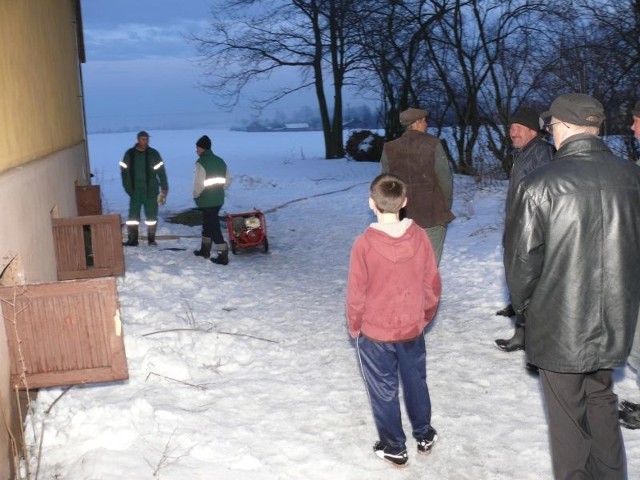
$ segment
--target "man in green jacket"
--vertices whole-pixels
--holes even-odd
[[[137,135],[137,143],[126,151],[120,164],[123,187],[130,198],[129,207],[129,213],[127,222],[128,240],[122,244],[128,246],[138,246],[138,233],[141,216],[141,210],[143,206],[146,217],[145,223],[148,229],[148,243],[151,247],[156,245],[155,238],[157,226],[158,208],[158,198],[164,204],[168,190],[168,183],[163,161],[159,152],[149,146],[149,134],[145,131],[140,131]]]
[[[202,213],[202,233],[201,246],[199,250],[194,251],[194,255],[209,258],[211,253],[212,243],[214,243],[218,254],[216,258],[209,259],[215,264],[228,265],[228,246],[223,237],[219,219],[219,212],[224,203],[225,195],[225,190],[231,182],[227,166],[223,159],[213,154],[211,150],[211,139],[204,134],[196,143],[196,151],[199,157],[195,165],[193,197],[197,207]]]

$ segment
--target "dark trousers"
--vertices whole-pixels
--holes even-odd
[[[622,480],[627,478],[625,448],[618,421],[617,398],[612,389],[612,370],[601,370],[587,374],[569,374],[557,373],[540,369],[540,378],[547,410],[554,477],[559,480],[589,479],[598,480]]]
[[[426,353],[424,336],[422,335],[408,342],[387,343],[377,342],[361,336],[357,339],[357,352],[371,405],[379,439],[398,451],[404,450],[406,439],[402,426],[399,398],[399,381],[402,381],[405,405],[411,423],[413,438],[421,438],[426,434],[430,426],[431,414],[431,406],[429,393],[426,381]]]
[[[220,221],[218,217],[221,206],[216,207],[198,208],[202,213],[202,237],[212,238],[212,243],[216,245],[224,244],[225,242],[221,230]]]

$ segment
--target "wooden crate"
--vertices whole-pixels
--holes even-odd
[[[0,288],[0,308],[6,331],[10,354],[10,368],[12,385],[19,389],[32,389],[44,387],[101,382],[128,379],[128,372],[120,319],[115,277],[6,287]]]
[[[120,219],[120,215],[100,215],[65,218],[53,218],[52,223],[55,251],[57,263],[57,276],[59,280],[102,277],[106,276],[123,275],[125,270]]]
[[[84,186],[76,185],[75,189],[77,209],[79,216],[92,215],[101,215],[102,213],[101,194],[100,185],[88,185]]]

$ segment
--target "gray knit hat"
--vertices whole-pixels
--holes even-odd
[[[632,111],[633,116],[638,117],[640,117],[640,101],[637,101]]]

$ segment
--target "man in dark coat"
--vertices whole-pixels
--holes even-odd
[[[168,193],[168,182],[163,160],[157,150],[149,147],[149,135],[146,131],[142,131],[137,134],[137,143],[126,151],[120,164],[123,187],[130,198],[127,224],[128,238],[124,246],[138,246],[138,233],[141,216],[141,211],[143,207],[146,218],[145,223],[148,229],[148,245],[156,246],[155,238],[157,226],[158,210],[158,201],[164,202]]]
[[[517,186],[525,176],[540,166],[548,163],[553,159],[554,148],[541,135],[543,123],[538,113],[528,107],[521,107],[511,118],[509,124],[509,135],[514,149],[513,162],[510,174],[505,206],[506,213],[514,195]],[[495,343],[498,348],[506,352],[510,352],[524,349],[525,319],[523,315],[516,315],[510,305],[496,313],[500,315],[516,317],[514,335],[509,339],[496,339]]]
[[[541,385],[548,419],[554,478],[626,479],[626,456],[618,419],[617,398],[612,389],[612,371],[626,363],[637,321],[640,302],[640,225],[640,169],[631,162],[616,157],[597,135],[605,116],[601,103],[586,94],[572,93],[556,97],[545,117],[551,117],[549,126],[558,150],[552,162],[535,170],[524,178],[517,187],[507,215],[504,260],[507,282],[515,312],[526,315],[526,353],[528,361],[539,368]]]
[[[410,108],[400,113],[400,123],[407,130],[401,137],[385,144],[380,162],[382,173],[392,173],[402,178],[408,186],[407,205],[402,216],[410,218],[426,231],[431,241],[438,263],[440,261],[448,224],[455,218],[451,211],[453,192],[453,182],[448,159],[440,140],[436,137],[426,133],[428,112],[422,109]]]

